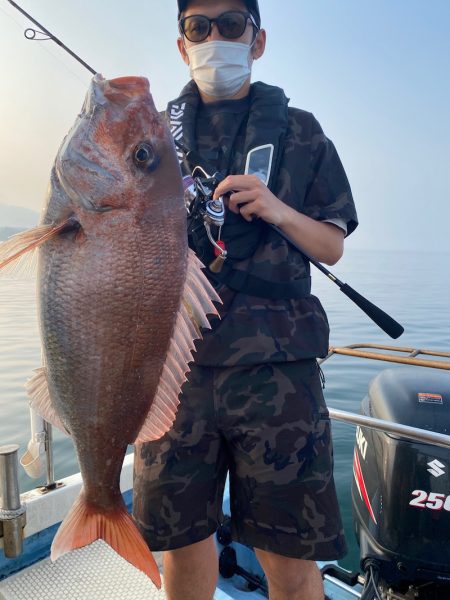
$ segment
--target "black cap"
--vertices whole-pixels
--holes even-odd
[[[258,0],[244,0],[248,10],[254,18],[257,26],[259,29],[261,26],[261,21],[259,9]],[[178,19],[181,13],[185,10],[190,0],[178,0]]]

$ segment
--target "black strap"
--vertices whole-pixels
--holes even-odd
[[[276,195],[279,168],[284,151],[284,142],[288,125],[288,99],[281,88],[268,85],[262,82],[256,82],[251,85],[250,92],[251,108],[246,128],[243,152],[244,160],[252,149],[271,142],[274,147],[273,158],[267,187]],[[245,165],[241,165],[241,171],[235,171],[241,173]]]

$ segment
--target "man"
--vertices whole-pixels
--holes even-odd
[[[188,149],[197,151],[212,168],[226,175],[213,196],[227,199],[224,227],[212,227],[208,238],[202,219],[193,214],[189,219],[189,243],[208,267],[205,273],[215,284],[222,299],[221,317],[198,345],[192,372],[182,391],[180,407],[173,429],[160,440],[136,448],[134,513],[141,531],[152,550],[164,550],[164,576],[169,600],[211,600],[217,581],[217,558],[213,536],[220,522],[223,488],[229,471],[233,538],[254,548],[268,579],[271,600],[323,600],[323,587],[315,560],[339,559],[346,551],[332,474],[332,455],[329,420],[322,393],[317,357],[326,354],[328,346],[328,322],[318,299],[310,294],[309,262],[268,224],[274,224],[317,260],[333,265],[342,255],[344,237],[358,225],[349,185],[336,151],[310,113],[290,108],[282,90],[262,83],[250,84],[251,65],[264,54],[266,38],[256,0],[179,0],[179,50],[193,77],[178,99],[170,103],[166,114],[177,139]],[[251,150],[261,147],[269,151],[259,155],[259,175],[251,174]],[[196,165],[182,165],[186,173]]]

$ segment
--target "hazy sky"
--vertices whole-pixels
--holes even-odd
[[[353,247],[440,250],[450,251],[450,0],[260,0],[262,20],[269,36],[265,55],[255,65],[252,79],[283,86],[293,105],[313,112],[337,147],[351,182],[361,225],[348,241]],[[91,75],[52,42],[25,41],[22,30],[31,25],[5,0],[0,0],[0,133],[0,203],[13,204],[40,210],[44,201],[50,169],[60,142],[79,112]],[[114,0],[21,0],[20,5],[107,78],[123,75],[147,75],[157,106],[162,109],[179,91],[189,77],[176,48],[176,2],[171,0],[137,0],[130,2]]]

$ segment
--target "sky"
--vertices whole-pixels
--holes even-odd
[[[450,0],[260,0],[262,21],[268,35],[265,55],[254,64],[253,79],[283,87],[293,106],[313,112],[337,148],[351,184],[361,225],[346,243],[355,248],[398,250],[450,251]],[[44,203],[50,170],[60,143],[76,118],[92,75],[53,42],[26,41],[22,31],[32,25],[5,0],[0,0],[0,204],[16,205],[40,211]],[[108,78],[125,75],[147,76],[157,107],[163,110],[169,100],[175,98],[190,76],[177,51],[176,1],[169,0],[137,0],[130,2],[115,0],[21,0],[19,4],[95,69]]]

